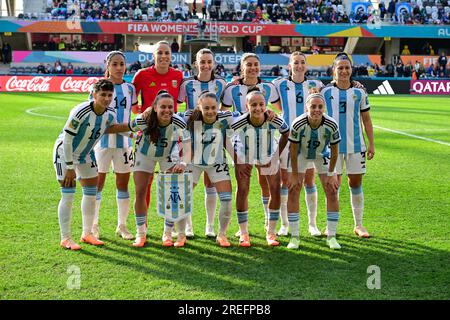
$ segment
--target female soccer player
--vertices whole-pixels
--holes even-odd
[[[195,64],[199,75],[184,79],[181,85],[178,100],[179,103],[185,102],[187,111],[195,109],[201,93],[205,91],[208,91],[215,94],[218,102],[226,85],[226,81],[222,78],[214,75],[214,65],[215,67],[213,51],[205,48],[197,51]],[[217,192],[206,171],[204,174],[205,196],[206,220],[205,235],[208,237],[215,237],[214,224],[217,199]],[[187,237],[193,237],[194,235],[192,224],[192,216],[190,216],[186,222],[186,233]]]
[[[146,202],[147,187],[152,178],[156,163],[159,163],[160,170],[163,172],[169,170],[175,173],[182,173],[186,168],[187,163],[190,162],[190,137],[189,133],[186,129],[186,123],[182,118],[174,113],[175,98],[166,91],[161,91],[156,97],[152,107],[136,117],[131,126],[134,131],[141,130],[143,133],[136,144],[134,174],[133,174],[136,190],[135,209],[137,232],[136,239],[132,246],[138,247],[142,247],[146,244],[147,221],[147,216],[148,208]],[[185,221],[181,220],[178,224],[179,231],[177,240],[174,245],[171,235],[174,223],[166,220],[165,222],[163,240],[163,246],[175,246],[179,247],[184,246],[186,239],[184,231],[185,229]],[[171,154],[179,139],[181,139],[183,144],[183,160],[175,164],[171,158]]]
[[[154,61],[154,65],[148,68],[139,70],[135,75],[132,82],[136,89],[137,95],[141,94],[141,106],[136,108],[137,113],[143,112],[148,108],[152,106],[157,94],[161,90],[165,90],[174,98],[174,112],[177,112],[177,108],[176,99],[178,98],[180,85],[183,78],[182,72],[171,67],[172,54],[170,44],[166,41],[160,41],[155,44],[153,55]],[[151,176],[149,183],[146,199],[147,207],[150,205],[150,191],[153,178]]]
[[[327,225],[328,233],[327,244],[333,249],[340,249],[340,245],[336,242],[336,229],[339,215],[338,186],[337,178],[334,172],[335,167],[338,156],[338,145],[340,138],[338,125],[334,119],[324,114],[325,110],[325,98],[319,93],[313,93],[308,95],[305,101],[307,112],[294,119],[291,127],[289,139],[290,143],[290,156],[292,164],[292,173],[290,176],[289,201],[287,205],[289,214],[288,219],[292,237],[288,245],[289,249],[297,249],[299,246],[299,197],[306,172],[311,162],[318,172],[323,187],[326,195],[327,203]],[[330,153],[330,144],[331,146],[331,156]]]
[[[130,124],[116,124],[116,115],[115,110],[109,107],[112,101],[114,90],[114,85],[110,80],[102,79],[93,85],[93,100],[82,103],[73,108],[65,125],[54,145],[53,158],[57,179],[61,187],[61,198],[58,208],[59,223],[61,232],[61,247],[73,250],[80,250],[80,246],[72,240],[71,231],[71,218],[75,189],[75,179],[79,178],[83,193],[81,205],[82,210],[83,230],[81,242],[97,246],[105,244],[92,234],[93,221],[95,213],[95,207],[97,188],[97,166],[93,147],[105,133],[114,133],[130,131]]]
[[[364,199],[362,187],[362,177],[366,170],[366,151],[368,160],[373,159],[375,152],[373,128],[369,111],[370,107],[365,90],[354,87],[351,81],[352,65],[349,57],[346,53],[341,53],[336,56],[332,67],[334,84],[327,86],[322,92],[325,98],[328,115],[335,119],[339,126],[341,138],[342,139],[339,145],[339,155],[336,167],[339,185],[341,185],[342,179],[343,167],[345,163],[349,186],[351,191],[350,196],[355,225],[354,232],[357,236],[367,238],[369,234],[362,224],[363,217]],[[364,139],[361,121],[364,126],[369,145],[367,149]]]
[[[312,88],[322,89],[323,83],[319,80],[309,80],[304,77],[307,70],[306,57],[303,53],[296,51],[291,54],[289,61],[288,67],[290,74],[290,78],[278,78],[272,81],[279,94],[283,120],[289,125],[292,125],[293,120],[305,112],[305,102],[309,94],[309,90]],[[312,236],[318,236],[322,235],[316,225],[317,207],[317,191],[314,176],[314,168],[311,162],[311,167],[306,169],[305,176],[305,197],[308,213],[309,231]],[[281,209],[280,207],[281,226],[277,234],[287,236],[289,224],[287,213],[288,187],[289,179],[288,168],[290,168],[289,142],[280,158],[281,176],[282,183],[281,192]]]
[[[187,120],[187,125],[191,135],[191,142],[193,159],[190,168],[193,173],[194,188],[198,182],[201,173],[207,174],[213,186],[218,193],[220,201],[219,220],[219,231],[216,240],[221,247],[229,247],[230,243],[227,238],[226,233],[231,217],[232,204],[231,201],[231,193],[232,189],[229,171],[225,151],[227,134],[226,133],[233,121],[233,115],[229,112],[224,112],[218,111],[218,105],[216,93],[207,91],[199,95],[197,108],[193,110],[188,110],[184,115]],[[215,211],[215,207],[210,209]]]
[[[234,157],[236,178],[237,182],[236,205],[238,221],[240,228],[240,246],[246,247],[250,246],[250,240],[248,232],[248,198],[251,172],[254,164],[259,170],[260,174],[269,187],[269,193],[270,199],[268,204],[269,210],[268,225],[266,231],[266,237],[267,243],[271,246],[276,246],[280,244],[276,239],[275,230],[279,215],[280,201],[280,179],[278,159],[275,155],[280,153],[287,143],[289,128],[282,118],[276,116],[273,120],[268,121],[266,110],[266,101],[263,93],[259,91],[250,91],[246,98],[247,99],[246,108],[249,113],[241,116],[230,126],[238,136],[236,147],[236,152]],[[278,147],[274,135],[277,128],[282,135]]]
[[[94,149],[98,167],[98,175],[96,211],[93,228],[93,234],[99,239],[99,228],[98,224],[100,207],[102,196],[102,191],[105,183],[106,175],[109,171],[112,162],[116,179],[116,198],[118,210],[118,221],[116,233],[124,239],[130,240],[135,238],[128,230],[126,226],[127,216],[128,218],[130,199],[128,189],[128,184],[133,163],[133,157],[132,142],[131,138],[123,135],[115,134],[106,134],[101,139]],[[132,106],[137,104],[136,90],[132,84],[126,83],[123,79],[126,68],[126,63],[124,54],[119,51],[111,51],[106,58],[106,68],[105,77],[114,83],[114,92],[112,104],[109,106],[116,111],[117,123],[129,123],[130,119]]]
[[[236,111],[242,113],[246,112],[246,96],[250,87],[256,86],[263,94],[266,104],[270,103],[276,108],[280,109],[278,92],[272,83],[264,81],[260,79],[260,61],[258,55],[251,53],[245,53],[242,57],[240,62],[241,72],[241,78],[227,85],[221,98],[222,106],[222,110],[228,110],[232,108]],[[260,169],[257,166],[259,183],[261,187],[262,197],[261,199],[264,207],[265,217],[265,222],[266,228],[269,218],[269,212],[268,205],[270,194],[269,187],[267,183],[267,179],[261,175]]]

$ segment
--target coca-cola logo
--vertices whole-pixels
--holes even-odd
[[[39,92],[49,92],[50,82],[53,77],[45,77],[39,76],[33,77],[29,79],[19,78],[17,76],[13,76],[7,81],[6,86],[6,91],[16,91]]]
[[[88,92],[91,86],[99,80],[100,78],[96,77],[92,77],[82,80],[70,77],[66,77],[61,83],[60,88],[62,92]]]

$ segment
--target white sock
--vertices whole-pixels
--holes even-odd
[[[210,187],[212,188],[205,188],[205,198],[206,218],[206,222],[207,226],[214,226],[214,221],[217,199],[217,192],[215,187]]]
[[[244,234],[248,234],[248,211],[240,212],[238,210],[237,215],[238,221],[241,233],[241,235]]]
[[[135,214],[136,226],[137,233],[140,235],[146,235],[147,229],[147,225],[146,223],[147,217],[146,213],[142,213],[142,214],[136,212]]]
[[[275,210],[269,209],[270,210],[269,217],[269,221],[267,233],[271,234],[275,234],[276,233],[275,229],[279,219],[279,210]]]
[[[266,197],[262,196],[261,199],[261,200],[263,204],[265,216],[265,220],[267,226],[268,223],[269,217],[269,211],[268,204],[270,197]]]
[[[225,235],[229,224],[231,219],[232,206],[231,197],[232,197],[231,192],[223,192],[219,193],[220,202],[219,219],[219,234]]]
[[[317,206],[317,189],[315,185],[312,187],[306,187],[305,185],[305,198],[308,214],[309,225],[312,226],[316,226]]]
[[[174,222],[171,222],[167,220],[165,220],[164,227],[164,233],[165,235],[169,235],[171,238],[171,234],[174,226]],[[179,232],[182,232],[182,230],[179,230]]]
[[[289,226],[288,215],[287,209],[288,193],[288,188],[286,187],[282,187],[281,189],[280,198],[281,202],[280,209],[281,225],[287,227]]]
[[[193,232],[192,221],[192,214],[191,214],[186,218],[185,225],[185,229],[186,233],[188,231]]]
[[[118,226],[122,225],[126,226],[127,218],[129,213],[130,199],[129,193],[128,190],[117,190],[116,197],[117,204],[118,210]]]
[[[327,211],[327,224],[328,238],[336,236],[336,231],[339,218],[339,212],[333,212]]]
[[[354,219],[355,226],[362,226],[363,215],[364,203],[364,196],[362,188],[362,186],[360,186],[356,188],[350,188],[351,193],[350,195],[351,199],[351,203]]]
[[[300,217],[298,212],[293,212],[295,213],[289,213],[288,216],[289,223],[289,227],[291,231],[291,235],[294,237],[299,237],[299,229]]]
[[[83,236],[85,236],[92,233],[92,229],[94,220],[95,212],[97,186],[88,186],[86,187],[82,187],[83,193],[81,204],[82,215],[83,231]]]
[[[96,195],[95,213],[94,218],[93,224],[96,225],[100,224],[99,223],[99,212],[101,204],[102,194],[101,190],[100,192],[99,190]]]
[[[58,217],[60,228],[61,240],[71,238],[71,222],[72,210],[75,192],[77,188],[69,188],[61,187],[61,198],[58,207]]]
[[[186,223],[187,217],[183,219],[182,219],[176,223],[178,231],[179,230],[180,230],[179,234],[184,234],[186,233],[182,230],[185,230],[186,226]]]

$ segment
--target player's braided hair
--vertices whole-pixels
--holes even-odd
[[[160,100],[164,98],[169,98],[174,101],[173,97],[165,90],[160,90],[155,98],[154,102],[152,107],[147,109],[143,114],[143,118],[147,124],[147,128],[145,134],[149,136],[151,142],[155,143],[159,140],[160,134],[157,116],[157,111],[156,113],[155,108]]]
[[[202,112],[199,108],[199,105],[202,103],[203,99],[210,98],[217,100],[215,93],[208,91],[204,90],[200,95],[198,99],[196,108],[194,109],[187,122],[187,128],[191,131],[195,130],[194,129],[194,125],[195,121],[203,121],[203,117]]]
[[[106,56],[105,61],[105,67],[106,65],[105,76],[107,78],[109,78],[110,74],[108,69],[112,59],[114,56],[119,55],[123,57],[124,61],[125,62],[126,62],[126,58],[123,52],[119,51],[112,51]]]

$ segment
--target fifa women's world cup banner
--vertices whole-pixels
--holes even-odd
[[[97,77],[89,77],[67,76],[0,76],[0,92],[60,92],[79,93],[88,92],[91,86],[101,78]]]

